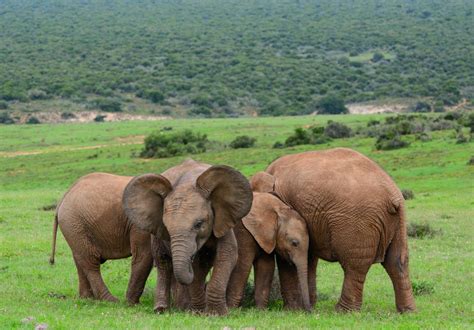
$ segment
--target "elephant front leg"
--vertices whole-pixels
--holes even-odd
[[[284,304],[285,309],[294,310],[298,309],[302,309],[303,305],[302,299],[299,287],[297,271],[295,267],[291,265],[281,257],[277,253],[276,258],[278,267],[278,271],[280,279],[281,293],[283,298]]]
[[[191,310],[198,313],[201,313],[205,311],[206,303],[206,277],[210,270],[211,265],[207,259],[199,253],[193,263],[194,278],[192,283],[189,286],[189,293],[191,300]]]
[[[237,242],[232,229],[228,233],[218,240],[215,259],[213,265],[214,268],[209,282],[206,289],[206,313],[217,315],[225,315],[228,311],[226,303],[226,291],[231,274],[237,262],[238,252]]]
[[[170,299],[171,278],[172,274],[172,265],[170,259],[162,256],[156,259],[157,269],[157,282],[155,298],[154,311],[155,313],[159,314],[169,309]]]
[[[310,256],[308,266],[308,284],[310,301],[311,307],[314,307],[317,301],[317,279],[316,281],[317,273],[317,268],[318,258],[313,256]]]
[[[237,264],[232,272],[228,285],[227,290],[227,303],[228,307],[232,308],[239,307],[242,301],[245,289],[255,256],[255,249],[247,250],[242,249],[242,254],[239,249],[239,254]]]
[[[273,279],[275,268],[275,259],[273,254],[262,254],[255,262],[255,301],[257,308],[263,309],[267,307]]]

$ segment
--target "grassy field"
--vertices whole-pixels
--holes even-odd
[[[0,328],[31,328],[43,322],[53,329],[78,328],[221,328],[225,327],[292,328],[328,327],[355,328],[471,328],[474,322],[473,299],[474,167],[466,164],[474,153],[474,144],[455,144],[454,131],[434,132],[432,141],[422,143],[413,139],[409,148],[392,151],[375,151],[373,138],[356,138],[336,140],[327,145],[305,146],[283,149],[271,149],[274,142],[283,140],[297,127],[316,124],[325,124],[329,117],[322,116],[200,120],[173,120],[158,122],[130,122],[54,125],[0,126]],[[409,238],[411,278],[417,287],[432,289],[428,294],[416,296],[418,312],[410,315],[398,315],[395,310],[394,295],[390,280],[380,265],[374,265],[369,273],[365,287],[363,307],[361,313],[339,314],[333,310],[342,286],[342,271],[338,264],[320,262],[318,270],[318,289],[321,298],[312,314],[283,311],[277,302],[266,312],[251,309],[234,309],[227,317],[203,317],[175,311],[158,316],[152,313],[153,293],[156,281],[156,270],[149,278],[141,305],[134,307],[127,307],[124,297],[129,274],[129,260],[109,261],[102,266],[103,276],[112,293],[122,300],[117,304],[77,299],[77,277],[70,250],[62,236],[58,235],[56,266],[48,265],[51,242],[54,210],[43,211],[43,207],[54,204],[74,181],[84,174],[95,171],[132,175],[148,172],[161,172],[187,157],[148,160],[131,157],[141,149],[143,136],[165,126],[172,126],[174,131],[186,128],[208,134],[210,139],[228,143],[237,135],[247,134],[258,139],[255,148],[235,150],[229,149],[197,155],[195,159],[213,164],[226,164],[236,167],[248,176],[262,169],[276,157],[289,153],[340,146],[353,148],[372,158],[385,168],[401,188],[412,189],[415,199],[407,201],[409,222],[430,225],[436,232],[435,237],[420,239]],[[336,118],[354,127],[383,116],[359,116],[351,115]]]

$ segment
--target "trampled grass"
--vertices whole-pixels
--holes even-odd
[[[374,139],[358,138],[335,140],[327,145],[305,146],[283,149],[272,149],[273,142],[282,141],[297,127],[325,123],[329,119],[345,122],[354,127],[381,116],[350,116],[336,117],[323,116],[203,120],[173,120],[158,122],[131,122],[19,126],[0,126],[0,328],[31,328],[43,322],[53,329],[80,328],[220,328],[225,327],[295,328],[326,327],[349,328],[470,328],[474,320],[472,293],[474,289],[473,274],[474,167],[466,164],[474,153],[474,144],[456,144],[453,132],[435,132],[430,142],[413,141],[408,148],[391,151],[375,151]],[[366,282],[363,307],[361,313],[339,314],[333,310],[342,286],[342,271],[337,263],[320,262],[318,268],[318,290],[323,298],[311,314],[282,311],[280,304],[274,304],[267,312],[251,309],[234,309],[227,317],[205,317],[174,311],[159,316],[152,313],[153,293],[156,281],[156,270],[149,278],[141,304],[135,307],[127,307],[124,297],[129,274],[130,259],[105,262],[102,268],[104,278],[112,293],[122,300],[117,304],[77,299],[77,277],[70,250],[62,236],[58,235],[56,266],[48,265],[51,242],[54,211],[43,211],[43,207],[55,203],[75,180],[86,173],[100,171],[129,175],[164,171],[187,157],[148,160],[132,157],[141,147],[142,136],[166,126],[172,126],[174,131],[186,128],[208,134],[209,139],[229,143],[235,136],[245,134],[258,138],[255,148],[223,151],[194,155],[195,159],[215,164],[227,164],[236,167],[248,176],[262,169],[274,159],[284,154],[340,146],[351,147],[371,157],[386,169],[400,187],[412,190],[416,198],[407,201],[409,222],[429,225],[440,233],[431,238],[409,239],[412,280],[423,294],[416,297],[418,313],[406,315],[397,314],[390,280],[380,265],[373,265]]]

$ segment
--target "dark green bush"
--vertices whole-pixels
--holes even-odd
[[[285,144],[279,141],[275,142],[272,148],[277,149],[281,149],[285,147]]]
[[[74,113],[70,112],[62,112],[61,114],[61,118],[66,120],[76,118],[76,115]]]
[[[206,152],[206,148],[209,143],[210,142],[205,134],[195,133],[190,130],[184,130],[184,131],[171,134],[165,134],[161,132],[152,133],[145,138],[145,142],[144,149],[140,152],[140,157],[149,158],[163,158],[189,154],[196,154]]]
[[[403,148],[408,146],[410,144],[407,142],[402,140],[398,134],[396,133],[387,133],[379,136],[376,141],[375,146],[377,150],[391,150]]]
[[[239,136],[234,139],[230,144],[229,146],[234,149],[243,148],[249,148],[253,147],[256,141],[256,139],[248,136],[246,135],[242,135],[244,136]]]
[[[97,98],[93,103],[94,106],[99,109],[106,112],[121,112],[122,110],[121,102],[117,100],[109,98]]]
[[[94,119],[95,122],[104,122],[106,117],[105,115],[97,115]]]
[[[34,116],[31,116],[27,119],[26,124],[40,124],[40,120]]]
[[[407,227],[407,233],[409,237],[418,238],[431,238],[439,234],[440,234],[440,230],[436,230],[431,227],[431,225],[427,224],[423,224],[409,223]]]
[[[372,57],[371,61],[375,63],[380,61],[384,59],[384,55],[383,54],[379,52],[375,52]]]
[[[328,137],[336,139],[341,138],[347,138],[351,136],[352,136],[352,132],[351,128],[346,125],[342,123],[332,121],[328,121],[327,125],[324,130],[324,134]]]
[[[317,104],[318,113],[321,114],[346,114],[349,112],[346,106],[342,97],[335,95],[328,95],[319,100]]]
[[[0,110],[3,110],[8,109],[9,105],[8,102],[4,101],[5,100],[0,100]]]
[[[0,112],[0,124],[14,124],[14,122],[13,118],[11,118],[9,114],[5,112]]]
[[[409,200],[414,199],[414,194],[412,190],[408,189],[402,189],[401,192],[405,200]]]
[[[431,106],[429,103],[422,101],[420,101],[410,108],[410,111],[413,112],[422,113],[431,112]]]
[[[472,156],[468,162],[467,164],[470,165],[474,165],[474,156]]]

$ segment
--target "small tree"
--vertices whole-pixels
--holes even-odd
[[[347,108],[344,103],[344,101],[340,96],[334,95],[329,95],[319,99],[321,100],[317,103],[318,113],[323,114],[346,114],[349,112]]]

